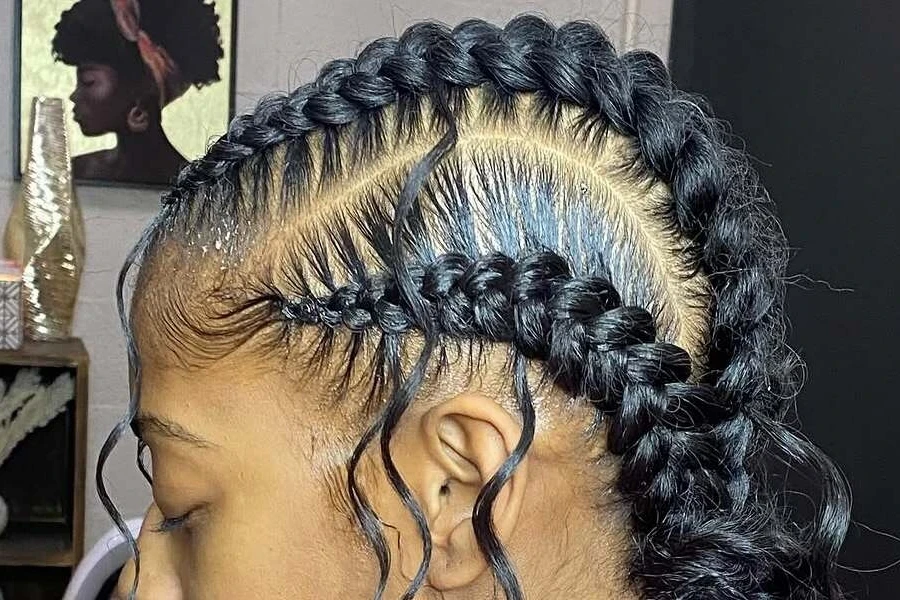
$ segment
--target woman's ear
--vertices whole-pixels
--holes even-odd
[[[430,408],[419,422],[418,436],[412,436],[421,446],[417,461],[408,463],[410,468],[416,471],[408,481],[414,482],[414,491],[421,502],[433,541],[433,556],[428,576],[430,586],[442,591],[463,588],[475,582],[488,568],[477,542],[472,516],[481,491],[512,453],[519,441],[522,429],[517,420],[492,398],[478,393],[464,393]],[[518,466],[495,499],[492,509],[494,530],[501,539],[509,538],[517,525],[527,482],[527,457]]]
[[[126,122],[128,129],[131,133],[143,133],[149,130],[151,118],[150,112],[143,101],[139,100],[130,108],[126,116]]]

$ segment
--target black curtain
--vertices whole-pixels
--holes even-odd
[[[718,116],[730,123],[739,143],[751,153],[765,185],[777,203],[795,255],[791,273],[804,276],[790,289],[788,301],[793,327],[791,342],[809,365],[808,381],[798,401],[802,429],[843,467],[853,489],[855,520],[841,562],[852,569],[876,570],[900,559],[900,543],[887,536],[900,534],[900,394],[897,344],[900,337],[900,256],[897,233],[900,198],[900,172],[895,144],[900,136],[900,2],[889,0],[848,1],[844,0],[675,0],[671,64],[677,86],[709,98]],[[867,574],[844,570],[841,578],[855,598],[900,599],[900,567]]]

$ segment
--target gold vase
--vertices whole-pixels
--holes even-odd
[[[71,163],[63,101],[58,98],[36,97],[33,102],[27,165],[22,177],[21,190],[7,225],[5,243],[7,257],[20,263],[23,268],[23,299],[25,334],[29,339],[46,341],[66,339],[71,336],[72,322],[84,261],[84,227],[82,215],[73,190]]]

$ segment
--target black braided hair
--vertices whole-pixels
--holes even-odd
[[[387,383],[391,396],[362,438],[350,462],[350,493],[361,527],[378,555],[382,575],[374,597],[382,598],[391,564],[384,535],[353,474],[363,450],[378,437],[389,478],[423,532],[424,559],[404,598],[412,598],[423,583],[432,549],[424,516],[392,462],[388,449],[393,429],[414,396],[428,364],[447,343],[506,344],[513,350],[513,375],[524,431],[518,447],[480,494],[473,517],[478,542],[507,598],[523,598],[516,573],[490,522],[492,502],[527,451],[534,434],[534,413],[525,361],[543,362],[548,377],[571,395],[589,401],[605,421],[610,451],[622,458],[617,490],[631,507],[632,551],[629,575],[646,599],[710,599],[843,598],[833,571],[848,520],[848,495],[841,474],[823,454],[783,422],[797,389],[798,362],[787,345],[783,301],[787,246],[770,202],[743,155],[732,148],[703,102],[674,88],[660,59],[644,51],[617,55],[603,32],[590,23],[575,22],[556,27],[537,17],[514,18],[504,29],[473,19],[451,30],[434,22],[412,26],[398,38],[374,41],[355,58],[328,63],[314,82],[289,93],[265,97],[252,113],[236,118],[227,134],[181,173],[162,210],[132,258],[149,262],[165,240],[234,225],[228,236],[248,252],[262,231],[276,231],[285,216],[302,212],[305,199],[378,156],[390,140],[440,139],[397,187],[383,183],[357,214],[339,210],[288,263],[309,265],[286,274],[289,289],[265,280],[248,300],[217,320],[217,336],[228,319],[254,314],[252,333],[244,320],[241,341],[278,322],[286,336],[296,330],[321,332],[324,349],[332,350],[338,332],[347,333],[350,363],[364,341],[376,335],[379,362],[373,377]],[[463,167],[451,156],[475,89],[498,120],[519,114],[525,96],[537,107],[531,114],[553,127],[574,112],[577,141],[590,148],[615,134],[631,141],[619,173],[640,190],[647,180],[663,182],[671,193],[657,216],[666,231],[687,240],[676,260],[709,280],[707,338],[699,360],[674,342],[659,306],[640,304],[613,283],[622,277],[621,258],[599,252],[602,222],[586,225],[564,253],[555,242],[564,237],[555,195],[569,193],[546,174],[511,170],[500,158],[474,167],[476,181],[507,204],[489,202],[492,249],[478,243]],[[763,460],[774,451],[821,478],[821,508],[815,521],[805,526],[785,517],[778,491],[769,490]],[[418,362],[406,377],[399,376],[398,350],[412,332],[426,340]],[[515,205],[527,215],[511,216],[495,205]],[[432,240],[443,233],[448,238],[437,251]],[[139,360],[125,320],[133,362]],[[363,260],[361,245],[375,256]]]

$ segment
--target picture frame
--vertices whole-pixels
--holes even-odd
[[[62,96],[67,107],[67,123],[75,184],[160,189],[168,186],[185,163],[202,155],[211,141],[225,132],[234,114],[238,0],[15,0],[14,141],[12,157],[14,178],[20,180],[26,163],[33,96]],[[141,17],[148,21],[149,32],[141,29]],[[173,67],[160,73],[159,64]]]

